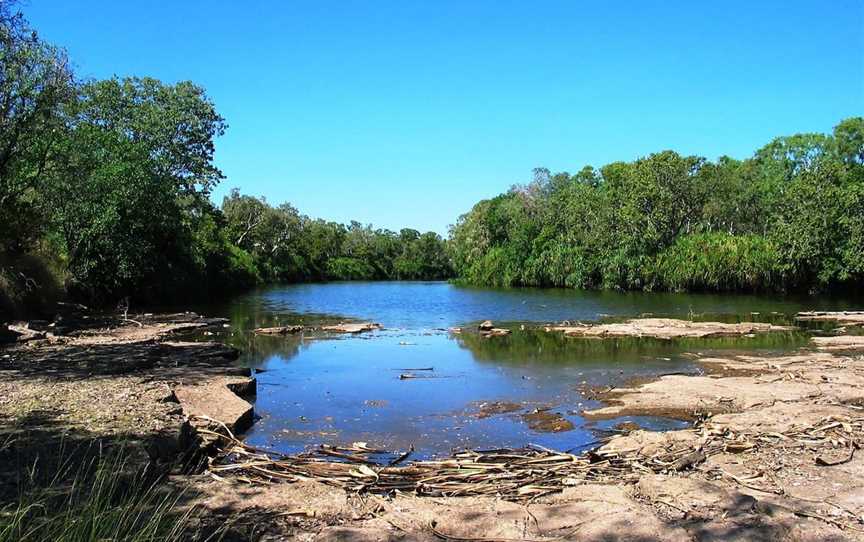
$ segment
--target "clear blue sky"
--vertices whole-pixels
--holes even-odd
[[[213,197],[218,201],[233,186],[277,203],[288,200],[308,215],[341,221],[354,219],[393,229],[408,226],[445,233],[448,225],[480,199],[500,193],[514,183],[528,181],[534,166],[574,172],[584,165],[631,159],[667,148],[714,158],[723,154],[744,158],[775,135],[828,130],[843,117],[864,114],[864,1],[690,2],[472,1],[223,1],[207,0],[117,1],[27,0],[23,10],[44,37],[67,48],[81,76],[148,75],[170,82],[189,79],[204,86],[231,127],[217,145],[217,163],[228,177]]]

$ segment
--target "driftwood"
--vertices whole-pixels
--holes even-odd
[[[223,440],[225,445],[221,454],[212,460],[209,469],[218,479],[233,475],[261,483],[298,481],[311,479],[351,491],[381,493],[400,491],[429,496],[493,496],[512,501],[523,502],[582,483],[633,483],[646,473],[669,473],[698,468],[711,456],[720,453],[743,453],[759,447],[794,446],[847,451],[849,457],[864,444],[864,418],[842,419],[831,417],[812,426],[781,433],[734,433],[727,429],[691,428],[699,438],[666,447],[648,456],[640,449],[627,450],[601,449],[578,455],[538,447],[468,451],[459,452],[446,459],[419,461],[403,465],[378,465],[367,456],[380,451],[355,444],[352,448],[322,447],[315,451],[299,455],[285,455],[248,446],[226,431],[209,433]],[[778,489],[758,486],[748,481],[738,480],[741,484],[776,493]],[[823,458],[818,464],[837,464]]]

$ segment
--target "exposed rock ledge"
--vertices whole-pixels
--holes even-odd
[[[722,336],[740,336],[761,333],[793,330],[795,328],[764,323],[743,323],[731,324],[716,322],[697,322],[664,318],[644,318],[631,320],[621,323],[548,326],[544,329],[548,332],[563,332],[566,336],[599,338],[614,337],[646,337],[660,339],[691,338],[698,338]]]
[[[864,325],[864,311],[809,311],[805,312],[799,312],[796,316],[796,320],[803,321],[834,321],[840,324],[855,325]]]
[[[361,322],[357,323],[343,323],[326,325],[319,327],[311,327],[300,325],[258,328],[252,332],[259,335],[292,335],[306,331],[314,331],[319,330],[331,333],[340,333],[355,334],[383,329],[382,324],[371,322]]]
[[[811,340],[819,349],[828,351],[855,350],[864,349],[864,336],[858,335],[837,335],[839,336],[821,337],[813,337]]]

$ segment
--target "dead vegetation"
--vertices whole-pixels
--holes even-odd
[[[536,447],[520,449],[497,449],[459,452],[446,459],[414,462],[406,466],[380,466],[368,458],[369,454],[384,453],[359,443],[350,448],[322,447],[316,451],[299,455],[284,455],[248,446],[223,427],[221,431],[207,431],[226,442],[222,453],[212,461],[208,471],[220,477],[229,474],[243,481],[272,482],[314,480],[353,491],[387,494],[398,491],[430,496],[493,496],[513,501],[529,500],[567,487],[589,482],[616,483],[636,482],[645,473],[668,474],[691,470],[712,456],[723,453],[740,454],[779,447],[806,450],[814,455],[814,464],[821,466],[835,466],[850,462],[864,445],[864,413],[855,417],[826,417],[811,425],[793,427],[785,431],[736,431],[711,423],[678,432],[673,440],[650,443],[635,437],[613,438],[598,450],[577,455]],[[784,494],[783,488],[759,482],[753,477],[745,480],[719,470],[715,475],[726,476],[745,487],[769,493]],[[344,460],[335,463],[331,456]]]

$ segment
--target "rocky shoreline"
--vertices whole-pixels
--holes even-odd
[[[812,346],[785,356],[736,355],[725,358],[699,358],[704,375],[670,375],[629,388],[606,391],[600,397],[606,406],[584,414],[596,418],[636,414],[664,415],[694,420],[693,428],[662,433],[636,430],[615,437],[594,452],[570,458],[591,473],[610,466],[602,477],[568,466],[567,454],[551,453],[570,475],[557,481],[555,491],[514,499],[519,488],[495,491],[495,477],[483,480],[484,491],[450,491],[442,481],[436,497],[422,496],[424,489],[377,492],[374,484],[384,474],[375,465],[340,470],[353,483],[344,487],[302,472],[251,477],[239,469],[234,474],[212,468],[190,476],[173,468],[172,483],[191,484],[205,517],[231,519],[233,534],[242,539],[355,540],[700,540],[729,539],[774,540],[864,540],[864,391],[864,345],[859,334],[841,334],[830,337],[814,337]],[[17,454],[29,446],[44,446],[47,436],[77,435],[81,438],[119,438],[141,443],[142,459],[174,466],[178,457],[211,456],[226,445],[226,434],[240,434],[252,421],[252,407],[242,397],[254,393],[254,379],[246,369],[235,367],[236,350],[217,343],[176,340],[180,332],[226,325],[225,321],[181,314],[95,321],[59,336],[47,331],[0,351],[0,418]],[[519,468],[527,487],[552,471],[541,453]],[[471,458],[468,463],[455,465],[461,477],[483,459]],[[15,474],[6,472],[0,481],[11,487]],[[645,323],[631,320],[630,326],[644,333]]]

